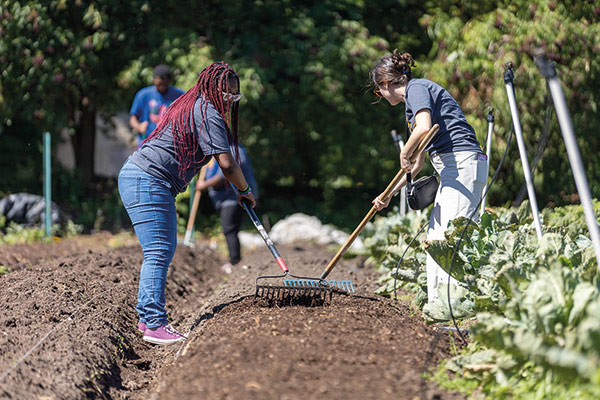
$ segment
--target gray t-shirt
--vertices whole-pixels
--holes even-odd
[[[410,132],[414,130],[416,114],[423,109],[429,109],[431,114],[432,124],[438,124],[440,129],[426,149],[431,156],[437,153],[445,153],[468,150],[481,151],[481,147],[478,141],[473,128],[467,121],[459,105],[449,92],[439,85],[426,79],[413,79],[408,82],[405,95],[406,109],[406,122]]]
[[[210,102],[205,103],[204,98],[199,98],[194,105],[194,133],[199,146],[196,150],[191,164],[184,172],[182,177],[179,172],[179,164],[173,140],[171,125],[166,126],[158,137],[146,142],[131,155],[129,160],[151,175],[167,181],[171,186],[170,190],[174,196],[181,192],[185,191],[187,186],[201,167],[210,161],[212,155],[230,152],[230,148],[225,123],[221,115]],[[201,122],[204,118],[204,125],[201,130]],[[206,112],[206,118],[201,117]]]

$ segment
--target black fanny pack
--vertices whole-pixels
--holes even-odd
[[[406,186],[407,190],[407,199],[409,206],[412,210],[422,210],[430,205],[434,202],[439,183],[435,175],[423,177],[413,182],[412,181],[410,172],[406,176],[407,182]]]

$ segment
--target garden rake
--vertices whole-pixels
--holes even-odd
[[[350,236],[324,270],[320,278],[325,279],[326,278],[345,252],[352,244],[356,238],[371,219],[377,211],[374,205],[365,217]],[[434,124],[425,136],[424,136],[414,152],[412,157],[411,162],[415,162],[417,158],[430,142],[439,129],[439,124]],[[405,174],[403,170],[400,170],[396,175],[382,194],[380,199],[383,201],[387,200],[391,195],[393,190]]]
[[[243,199],[242,204],[275,260],[283,272],[283,275],[261,276],[257,277],[255,281],[255,296],[278,301],[289,301],[303,299],[308,300],[312,299],[322,301],[331,300],[333,291],[354,292],[354,287],[352,281],[348,280],[338,281],[319,279],[321,278],[298,276],[290,273],[282,257],[279,253],[253,209]],[[263,282],[270,279],[279,279],[281,278],[292,278],[290,279],[283,279],[283,285]]]

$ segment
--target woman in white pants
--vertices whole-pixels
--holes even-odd
[[[477,206],[487,181],[488,169],[486,156],[482,151],[473,128],[467,121],[459,105],[449,92],[436,83],[425,79],[413,79],[412,72],[414,61],[411,54],[394,52],[382,57],[371,72],[375,95],[386,99],[393,107],[403,101],[406,107],[406,121],[409,133],[409,137],[400,155],[402,169],[414,177],[422,170],[425,160],[425,151],[418,155],[415,162],[410,162],[419,143],[434,124],[438,124],[440,129],[426,149],[434,168],[440,177],[440,182],[431,216],[427,233],[428,240],[443,240],[449,221],[461,216],[478,219]],[[438,283],[448,283],[448,274],[427,254],[427,290],[429,303],[438,297]],[[380,200],[381,195],[372,201],[377,209],[381,210],[389,205],[389,199],[385,202]],[[407,183],[404,177],[394,190],[397,191]],[[455,280],[451,278],[450,283],[456,284]]]

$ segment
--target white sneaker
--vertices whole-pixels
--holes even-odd
[[[233,272],[233,268],[232,264],[228,262],[222,266],[221,267],[221,271],[227,274],[231,274]]]

